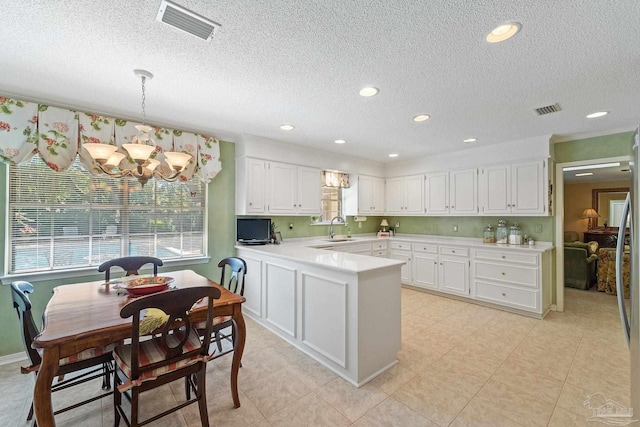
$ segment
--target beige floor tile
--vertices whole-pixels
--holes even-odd
[[[368,412],[353,425],[356,427],[405,427],[409,426],[414,427],[437,427],[438,425],[432,421],[424,417],[391,397],[389,397],[381,403]]]
[[[502,364],[492,377],[493,380],[503,383],[513,389],[522,391],[541,399],[548,400],[554,402],[558,399],[563,386],[563,382],[554,378],[530,369],[530,366],[521,363],[516,359],[509,359]]]
[[[420,375],[441,386],[453,391],[470,400],[481,388],[487,380],[487,376],[476,373],[471,370],[466,369],[464,362],[458,363],[452,363],[449,361],[444,361],[441,363],[436,362],[420,373]]]
[[[534,396],[513,388],[491,379],[487,383],[478,393],[474,399],[476,403],[490,411],[499,413],[501,415],[526,426],[543,426],[548,422],[555,406],[555,402],[544,400]]]
[[[429,354],[410,343],[403,343],[401,350],[396,354],[400,365],[413,371],[420,372],[432,363],[439,358],[440,352],[436,349],[432,349]]]
[[[591,416],[593,411],[584,403],[594,394],[603,394],[605,398],[612,400],[626,407],[630,406],[630,393],[628,387],[621,387],[617,390],[610,392],[604,392],[596,390],[584,388],[566,383],[561,393],[557,402],[557,406],[564,408],[571,412],[587,417]]]
[[[263,415],[267,417],[311,392],[313,389],[300,379],[298,375],[289,368],[285,368],[269,374],[265,374],[258,380],[253,383],[253,387],[244,390],[245,393]]]
[[[345,416],[351,421],[354,422],[363,415],[389,396],[370,384],[366,384],[358,389],[341,378],[337,378],[315,391],[321,398]]]
[[[450,425],[450,427],[520,427],[523,426],[497,412],[492,411],[481,405],[474,399],[466,406]]]
[[[469,401],[471,399],[462,396],[457,392],[451,390],[431,380],[429,377],[419,375],[410,381],[393,394],[392,397],[412,409],[440,425],[447,425],[453,420]]]
[[[583,415],[579,415],[571,412],[565,409],[560,407],[556,407],[549,423],[547,427],[592,427],[599,424],[587,421],[587,419]]]
[[[398,364],[373,379],[369,384],[379,389],[383,392],[390,395],[416,376],[417,373],[401,364]]]
[[[352,422],[328,404],[315,393],[311,393],[292,404],[282,409],[276,413],[268,417],[268,420],[273,427],[296,427],[303,426],[332,427],[349,426]]]

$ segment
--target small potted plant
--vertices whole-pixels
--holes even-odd
[[[317,224],[319,221],[319,217],[314,215],[313,214],[310,218],[311,222],[311,224]]]

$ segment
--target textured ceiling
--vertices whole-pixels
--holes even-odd
[[[485,0],[324,0],[175,0],[179,4],[222,25],[210,43],[154,20],[161,0],[109,1],[100,0],[56,1],[2,1],[0,33],[0,93],[129,118],[140,119],[140,81],[132,74],[135,68],[147,69],[156,75],[147,85],[147,121],[211,134],[235,141],[246,133],[388,163],[390,151],[399,153],[398,160],[547,134],[568,138],[630,130],[640,122],[640,4],[639,0],[555,1]],[[489,45],[483,38],[492,28],[509,20],[522,23],[522,31],[507,42]],[[558,102],[563,111],[539,117],[533,109]],[[372,98],[359,97],[358,90],[366,85],[378,86],[380,94]],[[607,117],[587,120],[585,114],[602,110],[611,111]],[[423,113],[432,115],[427,122],[415,123],[411,117]],[[287,133],[278,128],[283,123],[293,123],[296,129]],[[479,138],[475,144],[463,144],[463,138]],[[348,140],[343,146],[332,143],[339,138]]]

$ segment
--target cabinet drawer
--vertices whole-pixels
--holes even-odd
[[[538,258],[539,258],[537,254],[513,252],[503,251],[505,252],[497,251],[477,250],[475,254],[475,258],[482,259],[500,261],[511,263],[516,263],[529,265],[536,266],[538,265]]]
[[[378,257],[386,257],[387,255],[387,251],[386,249],[384,250],[374,250],[372,253],[373,256]]]
[[[476,291],[476,298],[482,300],[525,310],[539,312],[540,308],[538,303],[539,299],[539,291],[516,288],[476,281],[475,285]]]
[[[392,241],[394,242],[390,242],[390,248],[393,249],[407,250],[411,250],[411,244],[407,242],[402,242]]]
[[[372,248],[371,243],[366,242],[368,243],[361,243],[353,244],[352,252],[370,252]]]
[[[442,247],[441,245],[440,250],[440,254],[445,255],[450,255],[468,257],[469,255],[469,249],[467,248],[453,247]]]
[[[388,247],[388,242],[386,241],[376,241],[372,243],[372,249],[375,250],[386,250]]]
[[[415,242],[412,246],[412,250],[415,252],[420,252],[436,254],[438,253],[438,247],[437,245],[425,244],[415,244]]]
[[[507,282],[518,285],[534,288],[538,288],[538,269],[507,265],[505,264],[497,264],[481,262],[475,262],[475,277],[480,279],[495,280],[503,282]]]

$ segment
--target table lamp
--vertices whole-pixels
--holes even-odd
[[[389,228],[389,224],[387,220],[388,219],[382,219],[380,225],[382,227],[382,231],[387,231],[388,226]]]
[[[595,209],[591,208],[588,208],[583,211],[582,216],[583,219],[586,218],[588,219],[588,230],[591,230],[593,227],[592,220],[593,218],[597,218],[600,216]]]

